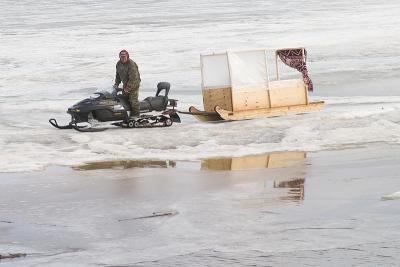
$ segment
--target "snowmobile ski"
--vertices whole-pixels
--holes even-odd
[[[71,124],[70,122],[68,125],[62,125],[64,126],[58,125],[58,124],[56,120],[57,119],[52,118],[50,120],[49,118],[49,123],[55,127],[59,129],[73,129],[72,125]]]

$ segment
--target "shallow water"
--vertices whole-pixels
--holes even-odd
[[[399,259],[399,209],[398,200],[381,201],[381,197],[399,190],[400,186],[398,172],[400,150],[398,146],[386,147],[373,146],[366,148],[307,153],[307,157],[294,162],[291,156],[286,168],[255,168],[249,157],[241,158],[251,168],[234,171],[204,169],[201,162],[176,162],[175,167],[163,168],[154,165],[122,169],[100,169],[76,171],[70,168],[50,168],[44,172],[0,174],[0,216],[0,253],[26,253],[27,257],[10,260],[0,260],[0,266],[213,266],[348,266],[396,266]]]
[[[271,168],[279,168],[288,167],[295,164],[304,163],[307,153],[298,151],[294,152],[279,152],[248,156],[229,158],[209,158],[198,161],[183,161],[161,160],[127,160],[105,161],[98,161],[72,166],[72,169],[81,171],[90,170],[114,169],[116,170],[136,168],[186,168],[186,166],[194,169],[203,170],[226,171],[232,171],[258,169]]]

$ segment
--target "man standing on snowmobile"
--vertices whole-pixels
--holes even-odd
[[[122,50],[119,54],[119,60],[116,65],[116,74],[114,88],[116,91],[121,81],[123,84],[123,94],[129,98],[131,108],[131,112],[130,116],[136,117],[140,115],[140,106],[138,98],[140,82],[141,82],[140,75],[137,64],[133,60],[129,58],[129,54],[126,50]]]

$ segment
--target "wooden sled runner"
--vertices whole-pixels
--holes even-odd
[[[235,112],[223,109],[217,105],[214,112],[199,111],[196,107],[192,106],[189,108],[189,112],[185,114],[190,114],[196,117],[200,121],[205,122],[209,122],[225,120],[228,121],[241,120],[245,120],[261,118],[265,118],[283,116],[290,115],[303,114],[315,111],[322,110],[325,105],[324,101],[320,101],[316,102],[312,102],[307,105],[298,105],[282,107],[271,108],[263,109],[259,109],[240,111]]]
[[[250,110],[238,111],[232,112],[234,111],[228,111],[223,109],[218,106],[214,107],[216,112],[223,120],[244,120],[260,118],[265,118],[282,116],[291,115],[302,114],[314,111],[322,110],[325,104],[322,100],[318,102],[314,102],[306,105],[297,105],[271,108]]]
[[[187,114],[193,115],[194,116],[200,121],[207,122],[218,121],[223,120],[221,116],[216,112],[211,112],[201,111],[196,108],[197,107],[192,106],[189,108],[189,112]]]
[[[204,112],[192,106],[186,114],[194,115],[198,120],[208,122],[224,120],[242,120],[300,114],[324,109],[324,101],[309,102],[308,90],[312,89],[312,83],[308,75],[306,67],[306,52],[304,48],[286,48],[286,49],[275,50],[276,79],[271,81],[268,73],[267,50],[263,49],[243,51],[232,51],[219,54],[201,55],[202,92],[203,96]],[[298,79],[280,79],[278,64],[278,58],[302,73],[303,77]]]

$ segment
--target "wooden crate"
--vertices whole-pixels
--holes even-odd
[[[228,87],[227,88],[205,89],[203,91],[203,98],[204,110],[207,112],[214,112],[216,106],[219,106],[226,110],[232,111],[232,98],[231,89],[232,88]]]

